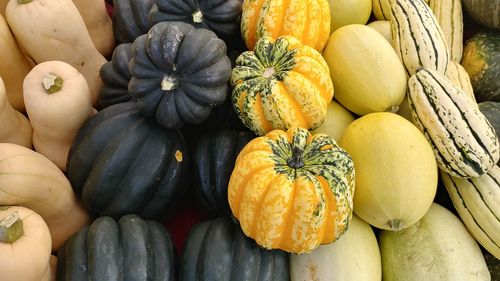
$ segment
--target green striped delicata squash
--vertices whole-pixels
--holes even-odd
[[[498,161],[500,157],[499,141],[492,126],[468,95],[456,86],[444,76],[436,71],[428,69],[422,69],[409,79],[409,105],[414,123],[424,134],[433,148],[439,168],[453,176],[466,178],[471,177],[477,177],[489,171]]]

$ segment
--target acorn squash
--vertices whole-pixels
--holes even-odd
[[[100,91],[99,105],[104,108],[117,103],[126,102],[132,100],[132,96],[128,92],[128,84],[132,76],[130,73],[128,66],[132,56],[132,43],[124,43],[117,46],[114,50],[110,61],[101,66],[100,75],[103,82],[103,86]]]
[[[112,22],[113,34],[117,44],[126,43],[132,43],[137,37],[148,32],[149,28],[148,19],[148,14],[154,4],[154,0],[113,0],[113,7]]]

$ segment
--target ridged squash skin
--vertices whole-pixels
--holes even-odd
[[[486,101],[488,102],[483,102],[478,104],[479,110],[483,113],[490,123],[493,126],[498,137],[500,137],[500,102],[494,102]]]
[[[319,51],[323,50],[330,34],[330,12],[328,0],[291,0],[287,1],[281,0],[244,0],[242,9],[241,26],[241,33],[248,49],[253,50],[257,41],[261,38],[268,37],[277,38],[281,36],[287,35],[295,37],[304,44],[312,47]]]
[[[370,225],[354,215],[353,216],[347,231],[339,240],[332,244],[322,245],[308,254],[296,255],[290,255],[290,269],[291,281],[317,280],[353,281],[355,280],[372,281],[380,281],[382,278],[382,269],[380,253],[376,237]]]
[[[389,20],[391,16],[391,5],[397,1],[395,0],[372,0],[372,10],[374,17],[378,20]],[[423,0],[426,2],[424,3],[429,3],[429,0]]]
[[[423,132],[433,149],[438,165],[440,169],[454,176],[461,177],[477,177],[485,173],[497,163],[500,157],[500,147],[498,137],[495,133],[494,129],[475,103],[466,94],[443,75],[435,71],[427,69],[422,69],[409,79],[409,105],[412,115],[413,123]]]
[[[335,90],[334,98],[349,110],[359,115],[365,115],[372,112],[391,111],[400,104],[406,93],[407,81],[404,68],[395,51],[382,35],[371,28],[364,25],[354,24],[339,28],[331,35],[325,48],[323,55],[330,69],[330,74]]]
[[[456,210],[468,230],[483,247],[500,260],[500,166],[497,164],[485,174],[479,177],[464,179],[451,176],[441,171],[441,177]]]
[[[426,215],[414,225],[404,230],[395,232],[383,230],[379,237],[379,244],[381,252],[384,281],[420,281],[424,280],[443,281],[490,281],[491,279],[485,260],[477,243],[459,219],[449,211],[440,205],[433,203]]]
[[[465,92],[470,98],[475,105],[477,103],[474,95],[474,91],[472,85],[469,75],[465,69],[460,63],[453,61],[449,61],[445,75],[453,84]]]
[[[500,30],[500,0],[463,0],[463,4],[468,13],[474,20],[482,25],[493,29]]]
[[[237,114],[243,123],[257,135],[263,135],[274,129],[286,130],[294,125],[308,129],[315,129],[323,123],[326,116],[327,105],[331,102],[334,90],[327,64],[319,52],[290,36],[283,36],[276,39],[266,37],[259,40],[254,50],[242,53],[236,60],[236,66],[232,71],[231,79],[232,93],[232,103]]]
[[[231,210],[246,235],[252,238],[261,246],[267,249],[280,249],[293,253],[308,253],[321,244],[332,243],[345,233],[352,215],[352,196],[354,192],[354,167],[350,156],[336,144],[335,140],[324,134],[311,135],[309,131],[303,128],[295,127],[286,131],[274,130],[262,137],[255,138],[246,145],[239,154],[228,185],[228,199]]]
[[[420,131],[413,124],[397,114],[385,112],[369,114],[357,119],[348,126],[338,144],[351,155],[356,169],[356,191],[354,195],[354,212],[359,217],[377,228],[395,231],[409,227],[423,217],[433,201],[437,187],[437,166],[432,149]]]
[[[444,74],[450,57],[444,34],[438,22],[429,6],[422,0],[397,0],[391,7],[391,14],[390,21],[392,33],[392,45],[403,63],[405,67],[408,77],[413,76],[419,67],[423,67],[435,70]]]
[[[343,133],[348,125],[355,120],[355,116],[336,101],[332,99],[332,102],[328,105],[326,118],[322,125],[316,129],[311,131],[311,133],[316,134],[321,133],[326,134],[333,138],[337,141],[339,141]]]
[[[463,48],[463,17],[461,0],[430,0],[429,5],[445,37],[449,52],[450,60],[458,63],[461,60]]]
[[[128,68],[132,55],[132,43],[121,43],[114,50],[110,61],[109,61],[102,66],[100,70],[100,75],[103,82],[103,86],[100,91],[99,104],[102,108],[118,103],[126,102],[132,100],[132,96],[128,93],[128,84],[132,76]]]
[[[148,14],[154,4],[154,0],[112,0],[113,4],[112,25],[114,37],[117,43],[118,44],[127,43],[131,43],[139,36],[147,33],[149,29]]]

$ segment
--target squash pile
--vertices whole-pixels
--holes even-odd
[[[0,0],[0,277],[1,281],[159,280],[322,280],[391,281],[426,280],[481,281],[500,280],[500,213],[500,45],[499,0],[112,0]],[[181,239],[174,234],[185,222],[175,221],[187,204],[202,216]]]

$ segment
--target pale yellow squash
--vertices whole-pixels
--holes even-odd
[[[22,85],[24,78],[34,65],[29,61],[21,50],[10,30],[8,25],[4,18],[0,15],[0,54],[2,54],[0,60],[0,74],[5,84],[7,91],[7,97],[13,108],[21,112],[25,112],[25,109],[22,92]]]
[[[390,44],[375,30],[365,25],[353,24],[339,28],[331,34],[324,51],[323,56],[329,67],[331,76],[335,91],[334,98],[349,110],[359,115],[364,115],[372,112],[389,111],[397,112],[397,108],[406,94],[407,82],[405,70],[398,56]]]
[[[33,144],[36,151],[44,155],[58,166],[62,171],[66,171],[66,164],[70,147],[80,127],[93,113],[89,89],[85,78],[73,67],[65,62],[55,61],[48,61],[37,65],[26,77],[23,85],[26,108],[33,130]]]
[[[83,20],[76,7],[71,0],[11,0],[7,6],[6,11],[7,20],[17,40],[27,53],[37,64],[46,61],[59,60],[70,64],[78,70],[86,78],[92,97],[92,104],[96,106],[102,82],[99,75],[100,67],[107,62],[94,45],[86,28]]]
[[[54,279],[50,268],[51,248],[51,238],[49,230],[42,217],[33,211],[24,207],[14,206],[5,206],[0,208],[0,277],[2,281],[49,281]]]
[[[34,151],[18,145],[6,143],[0,143],[0,205],[21,205],[31,209],[43,217],[49,228],[52,240],[52,250],[57,251],[64,241],[89,222],[89,217],[86,211],[76,197],[67,178],[52,162],[42,155]]]
[[[323,133],[328,135],[338,141],[342,135],[344,131],[349,124],[355,120],[354,115],[337,102],[334,100],[328,105],[327,109],[326,118],[322,125],[316,129],[311,131],[311,133],[316,134]]]
[[[391,45],[392,43],[392,38],[390,22],[389,21],[381,20],[377,20],[379,21],[374,21],[366,25],[372,28],[382,35]]]
[[[354,213],[375,227],[394,231],[406,228],[415,223],[424,216],[432,203],[437,189],[437,166],[433,151],[423,134],[409,121],[394,113],[383,112],[369,114],[357,119],[348,126],[339,142],[340,146],[346,150],[352,157],[356,171],[354,201]]]
[[[463,90],[471,99],[476,106],[477,104],[475,97],[473,89],[469,75],[465,69],[460,63],[451,60],[448,62],[447,69],[445,75],[453,84]]]
[[[330,14],[330,33],[332,33],[337,29],[343,26],[351,24],[366,24],[371,15],[372,5],[372,0],[329,0]]]
[[[1,77],[0,78],[0,124],[2,124],[0,127],[0,142],[14,143],[30,148],[32,147],[32,128],[28,119],[24,115],[12,108],[12,107],[7,99],[7,96],[5,86]]]

